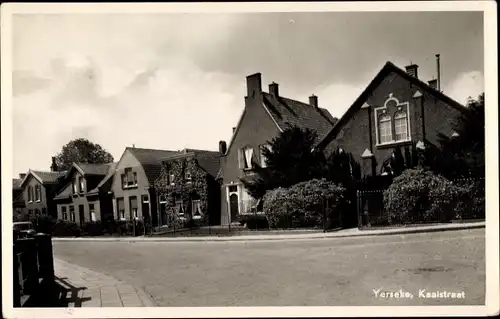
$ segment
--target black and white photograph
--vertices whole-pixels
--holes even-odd
[[[5,318],[277,317],[407,315],[493,315],[499,313],[498,215],[498,121],[496,3],[492,1],[226,3],[2,4],[2,305]]]

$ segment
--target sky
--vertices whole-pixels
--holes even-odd
[[[258,72],[262,73],[263,90],[273,81],[280,84],[280,95],[306,102],[311,94],[317,95],[319,104],[339,118],[388,60],[402,68],[412,63],[419,64],[419,78],[426,81],[436,77],[435,53],[441,54],[441,87],[445,94],[462,103],[484,91],[483,12],[292,12],[281,13],[59,14],[15,14],[13,18],[12,49],[14,175],[31,169],[49,170],[51,159],[70,140],[83,137],[101,145],[118,161],[126,146],[175,150],[190,148],[217,150],[219,140],[229,140],[244,107],[245,76]]]

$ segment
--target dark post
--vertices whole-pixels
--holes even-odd
[[[322,198],[323,206],[322,204],[323,208],[323,231],[325,234],[326,230],[326,215],[327,217],[326,210],[326,202],[324,198]]]
[[[362,226],[362,220],[361,209],[361,205],[360,201],[361,199],[360,192],[359,189],[356,193],[357,212],[358,218],[358,228],[361,228]]]
[[[36,234],[35,237],[37,244],[40,277],[43,279],[44,283],[49,285],[53,283],[55,276],[54,269],[53,250],[51,236],[46,234]]]
[[[20,258],[18,256],[16,244],[14,244],[13,247],[13,307],[20,307],[21,305],[21,294],[20,273],[20,266],[18,258]]]

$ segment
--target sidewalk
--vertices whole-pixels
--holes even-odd
[[[120,281],[114,278],[77,265],[72,264],[58,259],[54,259],[56,282],[66,290],[66,299],[68,308],[79,307],[155,307],[156,305],[152,299],[143,290]]]
[[[289,233],[269,235],[267,234],[249,235],[217,237],[213,236],[187,237],[92,237],[52,238],[54,242],[75,241],[90,241],[95,242],[99,241],[106,242],[180,242],[241,241],[274,240],[299,240],[310,239],[333,238],[372,236],[406,234],[428,232],[449,231],[456,230],[480,228],[485,228],[485,222],[460,223],[440,224],[436,225],[401,227],[384,229],[364,230],[359,230],[358,228],[346,229],[333,232],[321,233],[323,232],[297,234]]]

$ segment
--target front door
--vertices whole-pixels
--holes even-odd
[[[236,194],[231,194],[230,197],[230,207],[231,221],[229,222],[235,222],[237,218],[238,210],[238,195]]]
[[[85,221],[84,212],[84,205],[79,205],[79,219],[80,225],[83,225]]]

